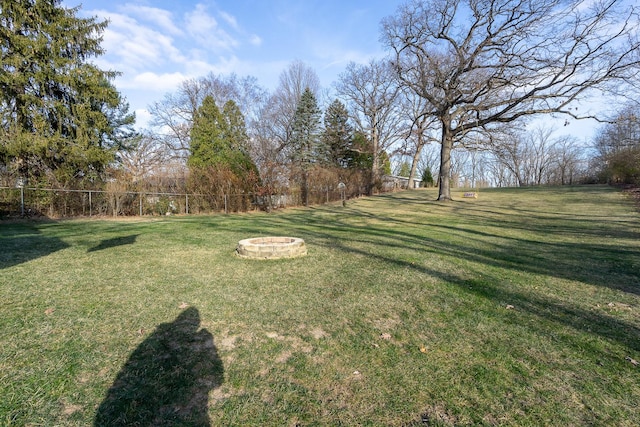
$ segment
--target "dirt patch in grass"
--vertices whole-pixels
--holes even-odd
[[[78,405],[70,404],[64,404],[63,411],[62,411],[64,415],[69,416],[81,410],[82,410],[82,406]]]
[[[317,340],[328,337],[329,336],[322,328],[318,327],[316,327],[310,331],[312,337]]]
[[[230,351],[236,348],[236,342],[238,338],[237,336],[226,336],[221,339],[218,339],[217,342],[221,350]]]

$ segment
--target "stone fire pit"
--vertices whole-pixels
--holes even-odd
[[[236,252],[239,256],[244,258],[267,259],[292,258],[307,255],[307,250],[304,240],[300,238],[290,237],[262,237],[258,238],[252,238],[240,240],[237,247]]]

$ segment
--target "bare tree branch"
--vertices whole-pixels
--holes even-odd
[[[624,8],[621,1],[549,0],[526,1],[500,0],[413,0],[398,9],[396,15],[383,20],[383,40],[394,53],[394,67],[402,84],[426,100],[430,108],[424,113],[439,118],[442,131],[441,185],[439,200],[451,199],[448,181],[450,154],[454,142],[475,128],[489,129],[493,126],[518,120],[524,117],[552,113],[565,114],[577,119],[601,117],[593,112],[580,113],[570,106],[597,93],[621,93],[620,85],[626,85],[635,78],[640,65],[638,35],[638,16],[635,7]]]

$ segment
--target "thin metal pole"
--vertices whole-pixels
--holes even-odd
[[[189,215],[189,207],[188,194],[185,194],[185,214]]]
[[[92,214],[92,193],[93,192],[89,191],[89,215],[91,218]]]
[[[20,187],[21,193],[21,216],[23,216],[23,218],[25,214],[24,203],[24,186],[22,186]]]

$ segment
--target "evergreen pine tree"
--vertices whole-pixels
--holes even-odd
[[[347,167],[349,162],[349,153],[353,140],[353,129],[349,123],[349,114],[344,104],[336,99],[329,106],[325,112],[324,119],[324,129],[323,138],[324,144],[328,152],[328,159],[329,163],[340,167]]]
[[[406,161],[401,163],[398,169],[397,175],[403,177],[409,177],[411,169],[411,165],[407,162]]]
[[[308,205],[308,179],[309,171],[314,163],[323,162],[326,158],[326,151],[322,150],[320,144],[321,126],[321,111],[318,106],[316,98],[309,88],[306,88],[302,95],[296,110],[293,121],[291,141],[292,149],[292,161],[299,168],[301,175],[301,183],[302,197],[305,205]]]
[[[232,99],[225,103],[223,110],[223,115],[225,123],[225,134],[228,142],[229,158],[229,168],[245,182],[248,176],[252,179],[258,176],[258,170],[249,153],[249,138],[247,133],[245,119],[239,107]]]
[[[194,167],[200,167],[211,166],[216,164],[225,163],[223,156],[226,151],[226,144],[224,130],[225,125],[223,117],[212,96],[206,96],[202,103],[194,115],[192,128],[190,134],[190,156],[188,160],[188,165]]]
[[[63,8],[60,0],[0,0],[0,164],[15,173],[33,180],[54,179],[64,185],[84,177],[96,177],[114,158],[115,152],[123,146],[133,134],[131,127],[136,117],[128,113],[128,105],[110,82],[118,73],[111,71],[103,71],[88,60],[102,54],[101,35],[107,25],[107,21],[97,22],[95,18],[83,19],[76,16],[79,8]]]
[[[426,167],[423,172],[421,181],[422,181],[424,186],[432,187],[434,184],[434,179],[430,168]]]
[[[206,96],[194,116],[194,120],[191,132],[191,141],[190,146],[191,154],[188,160],[189,166],[196,168],[214,166],[220,170],[225,169],[232,172],[236,177],[244,181],[251,175],[254,180],[257,176],[257,168],[248,154],[248,138],[244,118],[237,105],[234,101],[227,101],[221,112],[212,96]]]

